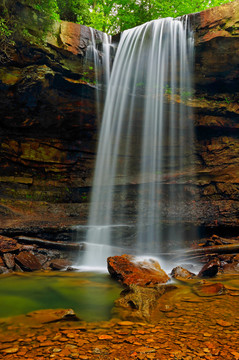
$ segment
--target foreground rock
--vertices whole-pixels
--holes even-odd
[[[108,270],[111,276],[122,284],[127,286],[133,284],[143,286],[153,286],[157,284],[165,283],[169,280],[169,276],[162,270],[158,262],[151,259],[147,261],[143,261],[139,262],[133,256],[127,255],[120,256],[116,256],[107,258]]]
[[[153,287],[145,287],[134,285],[130,285],[121,293],[120,298],[115,301],[115,306],[113,310],[113,314],[118,316],[123,319],[127,319],[137,321],[153,321],[152,316],[153,312],[155,311],[159,304],[159,300],[162,295],[171,290],[174,290],[178,287],[171,285],[156,285]]]
[[[193,286],[193,291],[200,297],[207,297],[214,296],[225,295],[227,292],[227,290],[223,284],[219,283],[211,283],[203,281],[198,283]]]
[[[26,316],[30,317],[32,322],[44,324],[45,323],[51,323],[61,321],[75,321],[79,320],[75,313],[72,309],[45,309],[47,310],[42,310],[34,311],[26,315]]]

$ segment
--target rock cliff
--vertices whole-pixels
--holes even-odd
[[[10,61],[0,65],[0,165],[0,229],[31,230],[38,228],[66,228],[86,221],[96,148],[98,127],[94,80],[93,59],[85,58],[87,48],[91,42],[91,33],[88,27],[66,22],[55,22],[44,43],[39,44],[17,39]],[[197,204],[191,218],[191,222],[202,227],[236,229],[239,224],[239,165],[238,115],[239,111],[239,69],[238,65],[239,39],[239,0],[226,5],[189,16],[195,35],[195,96],[187,101],[186,106],[192,107],[194,112],[196,151],[196,179],[190,190],[197,194]],[[30,7],[21,7],[17,1],[19,14],[31,34],[37,34],[39,30],[39,18]],[[101,47],[101,34],[95,30],[99,51]]]
[[[238,227],[239,198],[238,145],[239,95],[239,70],[238,66],[239,42],[239,1],[234,2],[189,16],[195,32],[195,87],[196,93],[195,100],[191,102],[195,112],[195,119],[197,159],[197,174],[201,205],[202,210],[204,205],[205,213],[199,215],[199,223],[214,227]]]

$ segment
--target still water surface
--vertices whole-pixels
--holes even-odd
[[[110,279],[109,275],[105,274],[85,273],[73,273],[60,272],[56,273],[31,273],[2,275],[0,279],[0,317],[5,317],[23,314],[36,310],[43,309],[72,308],[80,318],[87,321],[106,320],[110,319],[111,315],[111,310],[114,304],[114,300],[118,297],[122,289],[118,284]]]

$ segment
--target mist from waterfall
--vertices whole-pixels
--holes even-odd
[[[106,258],[111,255],[116,255],[118,250],[125,253],[128,243],[124,235],[130,233],[130,242],[139,255],[158,254],[163,251],[166,242],[175,241],[179,248],[183,241],[185,222],[190,215],[191,195],[189,189],[193,174],[192,168],[193,160],[193,116],[187,101],[192,95],[192,85],[191,76],[193,64],[193,36],[186,17],[180,19],[169,18],[152,21],[122,33],[114,62],[106,98],[98,146],[86,240],[88,246],[83,259],[83,267],[106,267]],[[174,226],[166,226],[173,222]]]

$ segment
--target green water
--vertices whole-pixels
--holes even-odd
[[[114,301],[119,295],[122,289],[105,274],[77,273],[62,273],[31,273],[2,275],[0,278],[0,317],[5,317],[23,314],[36,310],[45,309],[72,308],[79,317],[83,320],[89,321],[106,320],[110,319]]]

